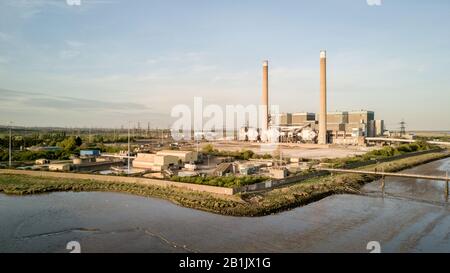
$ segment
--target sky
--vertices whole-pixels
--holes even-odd
[[[450,79],[447,68],[450,64],[450,1],[376,0],[238,0],[80,0],[80,5],[73,5],[79,0],[1,0],[0,5],[0,125],[11,121],[16,125],[30,126],[97,127],[119,127],[129,121],[145,124],[150,121],[151,127],[169,127],[171,109],[178,104],[192,105],[195,97],[203,97],[204,104],[233,105],[259,104],[261,98],[262,60],[269,59],[269,104],[279,105],[281,112],[319,112],[319,52],[323,49],[327,50],[328,110],[374,110],[376,119],[384,119],[388,129],[396,130],[403,118],[408,129],[421,130],[450,130]]]

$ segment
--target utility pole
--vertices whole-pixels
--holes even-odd
[[[128,153],[127,162],[128,164],[127,163],[128,167],[128,174],[130,174],[130,121],[128,124]]]
[[[9,166],[11,169],[12,163],[12,122],[10,122],[9,131]]]
[[[404,136],[406,134],[406,130],[405,126],[406,122],[402,119],[402,121],[400,123],[400,137]]]
[[[138,125],[137,132],[138,137],[140,137],[142,132],[141,133],[141,128],[140,121],[138,121],[138,123],[137,127]]]
[[[282,157],[282,153],[281,146],[280,147],[280,166],[282,166],[283,161]]]

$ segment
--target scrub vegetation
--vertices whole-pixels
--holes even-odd
[[[329,163],[331,167],[337,168],[341,168],[346,166],[350,164],[372,160],[380,160],[395,156],[401,155],[409,153],[414,152],[424,151],[438,148],[437,146],[429,144],[425,142],[418,141],[418,142],[406,144],[402,144],[396,147],[388,146],[384,147],[380,149],[373,150],[362,155],[358,155],[350,157],[345,158],[329,159],[324,159],[320,161],[324,163]]]
[[[204,154],[216,156],[227,157],[231,157],[235,159],[241,160],[258,159],[271,159],[272,155],[265,153],[267,154],[261,155],[257,154],[250,150],[234,151],[219,151],[218,149],[214,149],[213,145],[209,144],[208,144],[203,147],[202,151]]]
[[[234,176],[216,177],[212,176],[204,177],[184,177],[174,176],[170,178],[172,181],[190,183],[207,185],[214,186],[226,187],[231,188],[257,183],[265,181],[269,179],[269,177],[259,176]]]

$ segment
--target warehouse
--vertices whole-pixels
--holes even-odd
[[[177,157],[181,162],[182,163],[186,163],[195,162],[199,159],[198,158],[197,152],[192,151],[172,150],[161,150],[163,151],[159,151],[155,154],[159,155],[172,156],[173,156]]]
[[[136,159],[134,159],[132,164],[133,168],[140,169],[155,171],[162,171],[179,165],[179,159],[177,156],[169,155],[150,154],[146,153],[138,153]]]

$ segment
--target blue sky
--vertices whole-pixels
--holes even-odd
[[[268,59],[270,66],[270,103],[279,105],[283,112],[309,111],[317,113],[319,105],[319,51],[326,48],[328,57],[329,110],[375,110],[376,118],[385,119],[389,129],[396,129],[400,120],[405,119],[408,129],[450,130],[450,79],[447,68],[450,64],[450,0],[421,1],[401,0],[384,0],[380,6],[369,6],[365,0],[318,0],[314,1],[286,0],[182,0],[178,1],[120,0],[81,0],[81,6],[69,6],[65,0],[2,0],[0,6],[0,123],[6,124],[10,119],[18,125],[91,126],[119,126],[129,121],[151,122],[152,126],[168,126],[171,107],[179,103],[192,104],[194,96],[202,97],[206,103],[225,104],[257,104],[260,100],[262,60]]]

